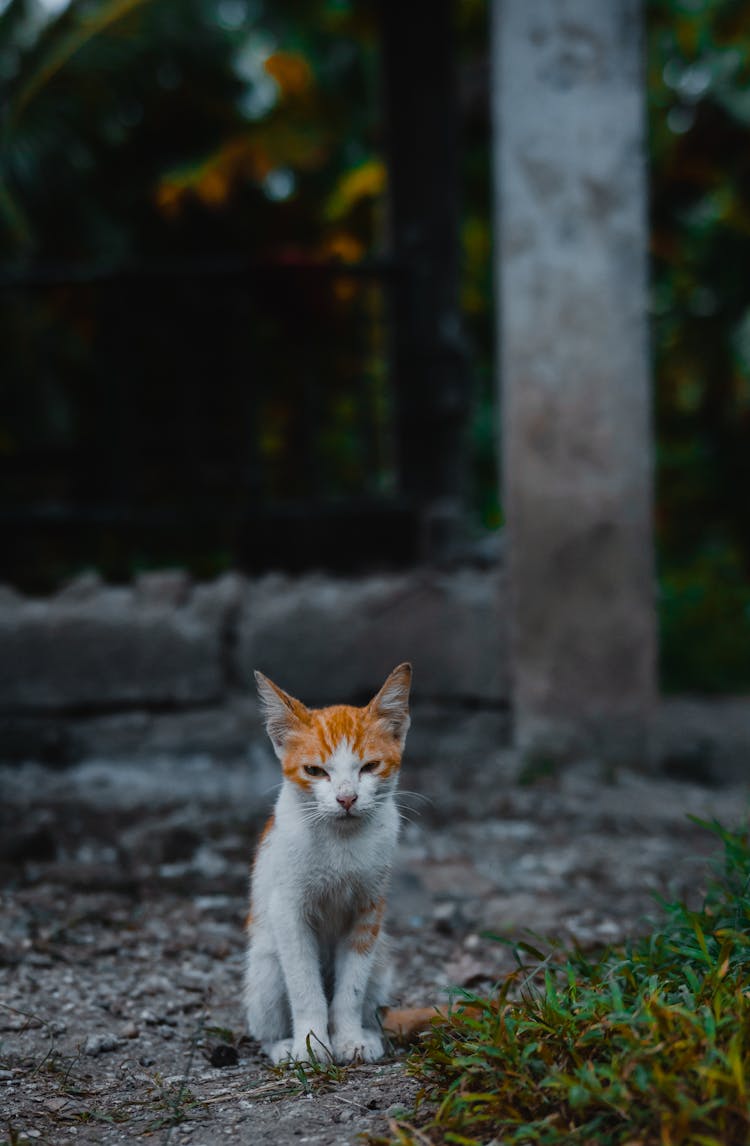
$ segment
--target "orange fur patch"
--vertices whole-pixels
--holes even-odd
[[[258,839],[253,860],[253,869],[257,862],[258,856],[261,848],[273,829],[275,821],[275,817],[272,812],[266,821]],[[244,927],[247,932],[251,930],[253,919],[252,902],[245,920]]]
[[[259,848],[270,833],[274,826],[275,820],[275,816],[272,812],[266,822],[261,832],[257,846]]]
[[[385,907],[385,900],[381,897],[376,901],[372,901],[363,912],[351,933],[349,941],[353,950],[360,954],[365,954],[371,950],[375,943],[379,934]]]
[[[304,771],[304,764],[325,765],[326,760],[332,756],[340,744],[348,742],[352,750],[363,762],[380,761],[379,775],[390,776],[400,768],[402,753],[401,743],[383,724],[382,720],[367,707],[362,708],[346,705],[338,705],[316,710],[308,710],[305,720],[292,732],[287,743],[282,766],[285,777],[305,790],[309,790],[312,780]]]
[[[275,821],[275,817],[273,813],[271,813],[266,822],[261,832],[256,845],[253,863],[253,869],[257,861],[261,848],[273,829]]]
[[[472,1004],[464,1005],[459,1003],[452,1011],[444,1006],[439,1006],[398,1009],[387,1009],[382,1016],[382,1028],[386,1035],[395,1040],[407,1043],[416,1041],[418,1035],[430,1030],[435,1026],[448,1021],[451,1013],[457,1013],[473,1018],[480,1017],[483,1013],[483,1008]]]

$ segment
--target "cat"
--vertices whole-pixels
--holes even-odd
[[[385,899],[398,834],[399,816],[394,797],[408,727],[411,666],[407,662],[395,668],[374,698],[364,708],[342,705],[310,710],[259,672],[255,673],[267,731],[282,768],[283,780],[274,810],[258,844],[252,872],[244,998],[248,1029],[274,1063],[318,1060],[339,1062],[375,1061],[385,1053],[378,1017],[388,998],[392,972],[383,922]]]

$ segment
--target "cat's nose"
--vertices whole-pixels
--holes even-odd
[[[340,795],[336,797],[339,804],[348,812],[349,812],[351,808],[358,798],[356,794],[351,795]]]

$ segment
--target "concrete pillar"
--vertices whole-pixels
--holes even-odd
[[[644,759],[656,689],[656,636],[652,531],[652,454],[646,309],[647,251],[645,125],[641,3],[635,0],[494,0],[493,46],[503,493],[508,535],[511,646],[516,742],[524,751],[561,757],[588,750],[610,759]]]

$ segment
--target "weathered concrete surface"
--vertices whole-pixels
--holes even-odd
[[[0,770],[0,1124],[10,1139],[66,1146],[188,1142],[201,1146],[224,1142],[262,1146],[304,1141],[310,1146],[357,1146],[363,1135],[385,1135],[398,1107],[412,1108],[418,1087],[396,1050],[385,1062],[349,1069],[341,1079],[303,1093],[294,1072],[275,1076],[244,1033],[240,1001],[248,857],[274,794],[261,795],[255,780],[272,783],[279,770],[269,751],[251,769],[202,761],[148,761],[137,767],[100,761],[57,772],[33,766]],[[747,786],[713,789],[620,771],[603,781],[600,769],[577,764],[532,786],[515,782],[522,762],[512,752],[489,753],[483,767],[457,734],[453,746],[460,768],[415,763],[408,743],[402,781],[424,798],[403,796],[405,819],[387,911],[396,969],[394,1002],[408,1006],[442,1003],[449,984],[482,993],[515,964],[510,948],[486,938],[486,932],[528,940],[527,930],[587,949],[633,937],[658,910],[653,894],[699,902],[715,840],[685,814],[734,826],[747,806]]]
[[[80,578],[48,601],[32,601],[0,588],[0,761],[36,761],[59,767],[103,757],[125,762],[197,756],[239,764],[260,776],[256,753],[266,746],[251,670],[260,667],[309,704],[364,701],[372,695],[397,661],[409,658],[415,669],[410,758],[419,764],[461,778],[467,767],[492,768],[497,751],[512,740],[505,644],[496,640],[507,622],[503,572],[499,567],[342,580],[322,577],[267,577],[255,582],[234,576],[196,587],[183,574],[149,574],[130,589],[113,589],[90,577]],[[667,773],[713,783],[746,779],[750,765],[750,698],[691,698],[665,698],[656,709],[654,728],[655,759]],[[650,764],[645,755],[634,760],[640,768]]]
[[[0,587],[0,760],[37,759],[57,766],[103,754],[119,758],[206,752],[221,758],[241,759],[261,731],[252,669],[259,667],[310,704],[367,701],[398,661],[411,660],[415,669],[414,701],[494,710],[486,717],[499,731],[490,741],[507,740],[507,673],[502,635],[505,617],[502,569],[498,566],[488,569],[468,568],[447,573],[421,571],[348,580],[319,576],[293,578],[277,575],[254,581],[232,575],[198,586],[182,573],[144,574],[132,587],[108,587],[93,575],[81,577],[47,600],[32,600]],[[442,708],[434,710],[437,725],[445,724]]]
[[[80,710],[103,712],[125,706],[187,705],[215,701],[223,696],[226,686],[223,658],[223,631],[237,600],[238,579],[228,576],[208,585],[192,585],[183,574],[143,574],[132,587],[107,587],[90,575],[71,584],[54,597],[43,600],[26,599],[4,589],[0,602],[0,712],[24,714]]]
[[[641,71],[641,6],[638,0],[495,0],[495,86],[498,264],[504,506],[506,511],[513,698],[518,746],[560,755],[586,745],[600,753],[641,759],[647,746],[655,690],[656,643],[651,525],[651,446],[646,311],[646,243],[643,85]]]
[[[106,712],[82,716],[63,712],[42,715],[14,714],[0,715],[0,760],[15,761],[34,760],[60,767],[79,761],[101,756],[120,759],[142,759],[155,756],[182,756],[206,753],[216,760],[241,759],[247,754],[248,745],[261,736],[262,726],[255,694],[231,693],[220,703],[153,712],[143,707],[123,712]]]
[[[501,703],[508,697],[503,574],[467,568],[449,573],[426,571],[336,581],[316,574],[298,579],[275,574],[247,586],[239,627],[238,672],[243,679],[252,680],[252,668],[259,668],[293,694],[309,702],[365,701],[375,693],[393,667],[402,660],[414,663],[413,695],[418,698],[467,699],[482,703]]]
[[[654,752],[663,773],[703,782],[717,783],[746,782],[750,779],[750,696],[706,697],[687,697],[665,697],[660,704],[655,719]]]

